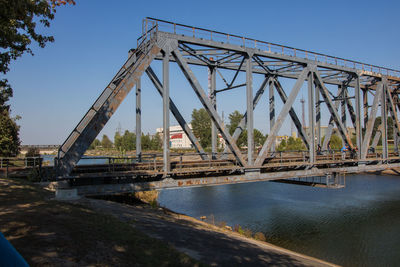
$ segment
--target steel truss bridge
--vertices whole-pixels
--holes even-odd
[[[92,192],[141,190],[184,186],[225,184],[265,180],[294,181],[308,184],[307,177],[326,177],[321,184],[330,184],[330,177],[334,177],[335,185],[342,174],[381,170],[400,167],[400,158],[398,154],[398,145],[400,134],[398,117],[400,82],[400,71],[244,37],[180,24],[152,18],[145,18],[142,25],[143,35],[137,40],[137,48],[130,51],[128,59],[61,146],[55,161],[55,167],[58,179],[67,179],[72,184],[79,185],[79,181],[90,181],[90,187],[80,186],[82,192]],[[77,163],[132,88],[136,85],[136,136],[141,136],[141,78],[145,73],[161,96],[163,105],[163,154],[150,157],[142,153],[140,137],[136,139],[136,157],[129,162],[84,167],[76,167]],[[206,153],[170,96],[170,62],[176,63],[212,120],[212,153]],[[217,112],[216,95],[240,87],[246,89],[245,114],[232,136]],[[283,157],[275,151],[275,139],[284,121],[288,116],[292,120],[300,137],[307,148],[306,152],[291,152]],[[253,111],[267,90],[269,101],[269,114],[265,115],[270,124],[270,133],[261,148],[255,150],[253,133],[254,123]],[[192,158],[171,154],[169,143],[170,112],[188,136],[197,152]],[[320,156],[316,151],[319,144],[325,152],[335,127],[344,144],[358,153],[343,158],[339,153],[330,153]],[[294,108],[295,100],[303,86],[307,87],[308,128],[303,124]],[[210,80],[209,93],[204,90],[191,66],[199,66],[208,69]],[[325,104],[329,119],[328,128],[323,141],[321,137],[321,108]],[[241,151],[236,142],[243,129],[247,129],[247,151]],[[155,60],[162,61],[162,78],[158,77],[150,65]],[[225,153],[217,153],[217,132],[221,135],[226,144]],[[354,144],[347,127],[347,113],[355,130],[355,140]],[[393,127],[394,134],[393,149],[388,146],[388,127]],[[376,134],[372,136],[377,113],[383,118]],[[253,79],[255,75],[262,76],[262,81],[253,93]],[[382,151],[378,153],[368,153],[382,140]],[[285,79],[295,80],[294,85],[287,88],[280,82]],[[217,90],[216,81],[219,75],[225,85]],[[277,95],[283,104],[281,109],[277,110],[275,99]],[[96,179],[111,186],[107,189],[102,185],[94,186]],[[245,81],[240,82],[239,73],[245,73]],[[388,125],[388,117],[392,117],[393,125]],[[224,77],[222,72],[231,74]],[[318,184],[314,179],[311,184]]]

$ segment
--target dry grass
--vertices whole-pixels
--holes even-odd
[[[150,238],[137,230],[113,217],[99,214],[90,209],[79,205],[51,200],[52,194],[41,189],[25,181],[0,179],[0,230],[28,262],[32,266],[128,266],[195,266],[199,264],[186,255],[177,251],[170,246],[156,239]]]

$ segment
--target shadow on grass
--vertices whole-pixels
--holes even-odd
[[[50,199],[52,194],[35,187],[25,181],[0,179],[0,230],[27,261],[32,266],[62,266],[67,265],[122,266],[195,266],[199,264],[188,256],[177,251],[165,243],[156,239],[150,238],[132,227],[128,223],[121,222],[111,216],[99,214],[86,207],[80,205],[55,201]]]

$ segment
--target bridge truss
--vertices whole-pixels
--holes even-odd
[[[400,82],[400,72],[395,70],[248,38],[184,25],[147,17],[143,22],[143,34],[138,40],[137,48],[130,51],[129,58],[65,141],[59,150],[56,162],[56,168],[59,178],[69,177],[77,163],[132,88],[136,85],[136,135],[141,137],[141,76],[146,74],[162,97],[163,103],[163,160],[161,173],[163,178],[172,176],[169,140],[170,111],[187,135],[203,161],[231,159],[245,177],[266,177],[263,179],[281,179],[289,176],[267,171],[268,162],[274,157],[276,137],[285,119],[289,117],[293,122],[301,139],[307,148],[306,162],[303,169],[289,175],[309,176],[335,172],[357,172],[365,170],[378,170],[395,167],[399,164],[398,145],[400,134],[400,126],[398,118]],[[212,154],[207,154],[170,96],[170,62],[176,63],[212,120]],[[216,95],[237,88],[245,88],[246,92],[245,110],[243,118],[233,134],[231,135],[217,111]],[[347,168],[340,159],[320,168],[321,160],[316,153],[318,144],[325,150],[335,127],[344,144],[357,151],[356,156]],[[254,126],[254,109],[267,90],[269,101],[269,115],[265,115],[270,124],[270,131],[266,140],[260,149],[255,149],[253,132]],[[295,100],[304,84],[307,88],[308,127],[304,126],[294,108]],[[209,69],[210,85],[208,94],[200,83],[191,66],[199,66]],[[321,108],[324,104],[330,118],[324,141],[321,135]],[[247,150],[244,154],[235,143],[244,129],[247,129]],[[154,59],[162,61],[162,79],[152,70],[151,63]],[[217,154],[217,132],[221,135],[226,145],[224,153]],[[393,126],[394,132],[393,152],[388,147],[388,126]],[[368,154],[370,147],[375,148],[382,139],[382,153],[372,155]],[[346,114],[350,114],[350,121],[355,130],[355,142],[348,130]],[[378,111],[383,119],[375,136],[372,136]],[[253,75],[262,76],[262,81],[254,93]],[[140,138],[137,138],[137,163],[142,160]],[[287,88],[281,83],[281,79],[291,79],[295,81],[293,86]],[[216,80],[219,75],[225,84],[224,88],[216,89]],[[283,104],[278,113],[276,106],[276,95],[280,98]],[[239,73],[245,73],[245,82],[239,83]],[[230,79],[223,76],[222,71],[231,72]],[[388,117],[392,117],[393,125],[388,124]]]

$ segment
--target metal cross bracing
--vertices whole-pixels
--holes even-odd
[[[96,137],[132,88],[136,85],[136,135],[141,136],[141,77],[145,72],[163,99],[163,151],[161,169],[155,169],[162,177],[179,176],[179,171],[172,167],[171,154],[169,147],[169,125],[170,111],[190,139],[201,160],[208,162],[231,161],[235,167],[233,172],[251,175],[286,171],[269,165],[277,157],[275,141],[285,119],[291,118],[307,150],[293,155],[302,159],[301,169],[305,173],[314,168],[340,167],[347,166],[356,170],[354,166],[378,165],[381,170],[384,163],[389,167],[400,160],[397,153],[400,136],[400,125],[398,120],[400,84],[400,72],[396,70],[261,41],[240,36],[203,29],[151,18],[146,18],[143,22],[143,34],[138,40],[138,47],[131,51],[127,61],[60,148],[56,161],[56,168],[59,178],[68,177],[85,151]],[[170,96],[170,71],[169,62],[175,62],[179,67],[198,98],[212,120],[212,154],[205,153],[203,148]],[[217,111],[218,102],[223,100],[223,91],[246,89],[245,111],[242,120],[232,135],[229,132]],[[254,110],[266,91],[269,95],[269,114],[265,114],[266,122],[270,122],[270,130],[264,144],[256,150],[254,146]],[[350,163],[329,154],[323,157],[317,154],[317,146],[321,145],[323,150],[327,150],[328,141],[335,130],[350,150],[357,151]],[[308,127],[304,126],[293,106],[303,87],[307,88]],[[207,68],[209,72],[209,93],[205,91],[192,68],[193,64]],[[245,128],[247,132],[247,149],[244,153],[235,143]],[[394,137],[393,147],[389,149],[387,120],[389,116],[393,119]],[[162,60],[162,80],[158,77],[151,67],[152,60]],[[216,146],[217,132],[221,135],[226,144],[225,152],[217,154]],[[321,115],[330,117],[325,137],[321,136]],[[372,136],[376,119],[379,114],[383,118],[375,136]],[[378,140],[382,140],[382,153],[369,155],[369,151],[377,149]],[[142,161],[140,138],[137,138],[137,162]],[[285,88],[281,79],[291,79],[296,82],[289,88]],[[253,75],[259,75],[263,78],[260,85],[253,84]],[[355,130],[355,139],[349,132],[347,126],[350,122]],[[282,103],[282,108],[277,110],[275,91]],[[216,79],[221,79],[224,86],[218,89]],[[240,72],[246,74],[244,79],[239,76]],[[346,114],[350,114],[350,121],[346,121]],[[223,76],[227,71],[232,74]],[[205,175],[204,171],[197,175]]]

